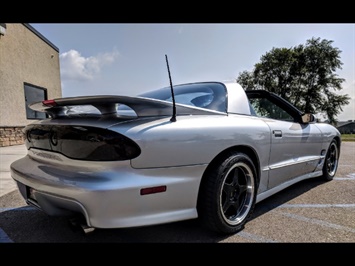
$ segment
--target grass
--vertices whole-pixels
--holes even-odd
[[[342,134],[341,137],[342,141],[351,141],[355,142],[355,134]]]

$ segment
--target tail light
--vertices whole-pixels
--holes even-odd
[[[106,129],[85,126],[47,125],[34,125],[28,127],[26,130],[30,148],[38,148],[43,150],[47,150],[60,153],[69,158],[74,159],[92,161],[116,161],[129,160],[137,157],[140,155],[141,151],[138,145],[131,139],[119,133]]]
[[[56,100],[50,99],[52,100],[46,100],[42,101],[42,104],[49,107],[53,107],[57,105],[58,104],[54,101]]]

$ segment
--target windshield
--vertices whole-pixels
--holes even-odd
[[[213,82],[206,82],[202,83],[195,83],[179,85],[173,86],[175,101],[176,103],[198,107],[223,112],[227,111],[226,97],[227,95],[225,86],[221,83]],[[171,87],[166,87],[160,89],[141,94],[138,96],[149,98],[157,99],[172,102]]]

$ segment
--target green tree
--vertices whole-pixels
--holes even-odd
[[[350,97],[347,95],[341,95],[335,92],[342,90],[342,83],[346,80],[341,78],[335,73],[337,69],[341,69],[342,63],[340,60],[340,50],[332,46],[333,41],[325,40],[318,38],[312,38],[303,45],[302,44],[292,48],[274,48],[269,52],[262,56],[260,62],[254,65],[254,70],[250,72],[246,71],[240,73],[236,80],[246,90],[250,90],[261,89],[276,93],[287,100],[298,108],[306,113],[321,114],[325,114],[331,124],[336,124],[336,117],[342,110],[343,106],[349,104]]]

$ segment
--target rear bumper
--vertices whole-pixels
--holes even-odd
[[[121,162],[93,162],[85,162],[80,165],[70,164],[66,165],[33,159],[29,155],[11,164],[11,174],[18,186],[19,191],[28,204],[34,205],[50,215],[68,215],[79,213],[85,217],[88,226],[99,228],[118,228],[151,225],[188,219],[197,218],[196,206],[199,184],[206,166],[202,165],[183,167],[151,169],[135,169],[131,167],[129,161]],[[166,191],[159,193],[140,195],[140,189],[166,185]]]

